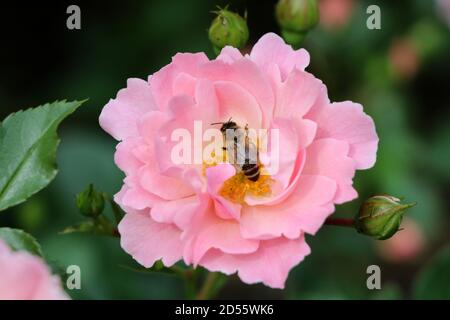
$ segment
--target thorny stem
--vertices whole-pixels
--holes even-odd
[[[196,297],[196,275],[195,270],[189,269],[185,271],[184,270],[183,277],[185,284],[186,299],[195,299]]]

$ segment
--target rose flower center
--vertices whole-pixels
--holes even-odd
[[[239,164],[231,158],[230,153],[225,149],[219,154],[212,152],[209,159],[203,162],[203,174],[205,175],[207,167],[208,168],[224,162],[232,164],[236,170],[236,174],[225,181],[219,191],[219,195],[235,203],[244,204],[246,195],[257,197],[267,197],[272,194],[271,185],[274,181],[264,168],[258,159],[257,164]]]

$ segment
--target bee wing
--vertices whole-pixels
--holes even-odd
[[[247,140],[249,139],[244,139],[239,143],[235,144],[236,163],[241,166],[244,164],[257,164],[258,162],[258,151],[256,146],[252,143]]]
[[[226,138],[225,143],[227,155],[227,162],[231,164],[233,164],[237,163],[237,153],[236,155],[237,149],[234,141]]]
[[[248,140],[248,138],[247,138],[245,154],[246,158],[246,163],[253,164],[257,164],[258,162],[258,150],[256,145]]]

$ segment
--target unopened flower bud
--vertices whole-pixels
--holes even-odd
[[[80,193],[76,197],[76,203],[78,208],[82,214],[88,217],[97,217],[103,212],[105,203],[102,193],[98,192],[94,189],[94,187],[91,183],[87,188],[87,189]]]
[[[379,240],[384,240],[393,236],[400,228],[401,221],[406,210],[416,204],[415,202],[407,204],[402,204],[400,199],[387,195],[377,195],[369,198],[361,205],[358,215],[355,220],[355,226],[358,232],[377,238]]]
[[[279,0],[276,6],[276,18],[281,30],[282,35],[286,42],[297,48],[303,40],[309,30],[316,26],[319,20],[319,12],[317,2],[316,0]]]
[[[209,38],[217,55],[222,48],[228,45],[236,48],[241,49],[246,45],[249,37],[249,32],[246,20],[238,14],[228,10],[225,8],[215,12],[217,16],[212,22],[208,32]]]

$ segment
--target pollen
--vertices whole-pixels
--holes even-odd
[[[223,185],[219,192],[220,195],[229,200],[236,203],[244,204],[245,196],[249,195],[257,197],[267,197],[271,195],[271,184],[273,181],[269,175],[265,175],[262,171],[258,181],[252,181],[245,177],[244,173],[241,170],[232,177],[226,180]]]
[[[217,154],[213,151],[212,153],[211,151],[210,157],[206,159],[203,161],[202,172],[203,176],[206,176],[206,170],[207,168],[215,166],[220,163],[226,162],[226,152],[220,153],[222,154]]]
[[[256,197],[268,197],[272,194],[271,185],[274,180],[265,172],[264,167],[260,164],[260,178],[256,181],[251,181],[245,176],[244,172],[238,170],[236,174],[225,181],[219,192],[221,196],[235,203],[244,204],[245,202],[245,197],[248,195]],[[227,155],[226,151],[221,154],[216,154],[212,152],[209,159],[206,159],[203,163],[203,174],[205,177],[207,168],[215,166],[220,163],[227,162]]]

